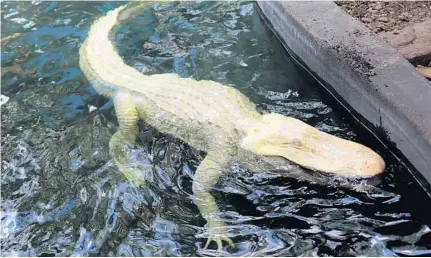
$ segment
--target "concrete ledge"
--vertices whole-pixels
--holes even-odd
[[[321,1],[317,2],[298,2],[258,1],[258,5],[275,30],[294,54],[300,58],[304,64],[327,83],[356,111],[374,125],[382,127],[397,147],[430,184],[431,182],[431,84],[416,72],[413,66],[393,48],[387,44],[382,42],[368,29],[358,21],[344,12],[332,2]]]

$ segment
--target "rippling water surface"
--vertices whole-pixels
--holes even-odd
[[[137,187],[126,181],[109,157],[108,142],[117,125],[112,102],[98,95],[85,79],[78,65],[78,50],[85,38],[91,23],[98,17],[121,4],[113,2],[2,2],[1,62],[2,72],[1,142],[2,146],[1,201],[1,239],[2,255],[67,256],[71,255],[136,256],[169,256],[215,255],[215,249],[201,250],[206,240],[202,237],[204,221],[190,197],[193,172],[204,155],[169,137],[161,135],[144,124],[140,126],[139,144],[132,152],[131,159],[147,170],[148,184],[144,187]],[[377,186],[391,195],[371,196],[334,187],[322,186],[280,177],[270,173],[252,174],[240,169],[222,177],[214,192],[235,248],[224,248],[224,254],[252,256],[344,255],[379,256],[431,255],[430,199],[412,178],[405,167],[380,150],[389,163]],[[316,83],[304,74],[285,54],[264,28],[252,2],[195,2],[158,4],[144,12],[131,23],[117,30],[115,39],[120,52],[128,64],[147,74],[175,72],[184,77],[215,80],[238,89],[251,98],[261,111],[274,111],[298,118],[326,132],[365,143],[370,139],[353,128],[318,91]]]

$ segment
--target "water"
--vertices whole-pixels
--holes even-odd
[[[137,187],[126,181],[109,157],[108,142],[117,125],[111,101],[98,95],[85,79],[78,66],[78,49],[94,19],[121,4],[113,2],[34,2],[2,2],[2,90],[3,98],[1,126],[2,160],[1,189],[1,240],[2,255],[65,256],[73,255],[110,256],[168,256],[215,255],[214,246],[204,251],[203,226],[205,222],[190,198],[193,172],[204,155],[169,137],[161,135],[144,124],[140,126],[139,145],[132,151],[131,158],[149,173],[146,187]],[[405,167],[390,157],[386,150],[376,147],[389,163],[377,186],[393,195],[389,196],[371,196],[334,187],[321,186],[280,177],[270,173],[252,174],[240,169],[222,177],[214,192],[223,218],[229,226],[229,233],[235,244],[234,248],[224,248],[224,254],[251,256],[344,255],[402,256],[431,255],[430,199],[412,178]],[[128,64],[147,74],[175,72],[184,77],[214,80],[235,87],[251,98],[261,111],[274,111],[298,118],[326,132],[364,143],[370,143],[369,136],[352,127],[344,116],[334,112],[334,104],[321,93],[314,81],[289,59],[264,28],[252,2],[191,2],[178,4],[167,3],[146,11],[136,19],[116,32],[116,44]]]

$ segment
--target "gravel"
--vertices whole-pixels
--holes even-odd
[[[376,33],[387,31],[395,31],[400,30],[409,25],[424,21],[427,17],[431,17],[431,1],[390,2],[360,1],[336,1],[336,4],[348,13],[361,21],[370,29]]]

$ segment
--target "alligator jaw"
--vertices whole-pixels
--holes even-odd
[[[369,177],[382,173],[385,167],[385,163],[379,155],[367,147],[357,143],[339,138],[335,136],[322,132],[307,124],[296,119],[277,114],[262,115],[262,121],[256,126],[248,128],[246,135],[243,139],[241,146],[245,149],[251,151],[256,154],[266,156],[277,156],[282,157],[301,166],[309,169],[351,177]]]

